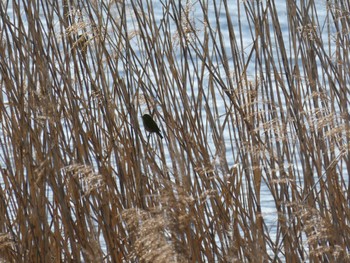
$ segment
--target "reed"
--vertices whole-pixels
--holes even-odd
[[[350,5],[342,1],[286,1],[285,5],[277,7],[275,1],[173,1],[116,1],[33,1],[4,1],[0,2],[0,165],[0,262],[346,262],[350,259],[349,160],[349,47]],[[163,140],[143,130],[142,113],[150,113],[162,130]]]

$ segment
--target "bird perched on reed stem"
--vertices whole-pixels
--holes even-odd
[[[148,114],[144,114],[142,117],[144,128],[145,126],[146,131],[150,132],[151,133],[156,133],[161,137],[159,138],[163,139],[163,137],[160,132],[160,130],[158,126],[151,116]]]

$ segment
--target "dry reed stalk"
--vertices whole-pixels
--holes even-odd
[[[0,165],[0,260],[6,262],[302,262],[345,262],[349,260],[350,239],[348,198],[350,193],[349,126],[348,50],[349,6],[342,1],[327,2],[323,9],[314,1],[287,1],[284,6],[275,6],[275,1],[237,1],[234,5],[224,1],[109,1],[41,2],[29,1],[1,1],[0,6]],[[165,137],[162,144],[155,136],[144,133],[140,115],[150,112],[161,128]]]

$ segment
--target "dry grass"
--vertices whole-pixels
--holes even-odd
[[[350,261],[349,158],[349,48],[350,8],[345,1],[286,1],[286,12],[277,9],[273,1],[209,1],[142,1],[2,1],[0,5],[0,156],[1,160],[0,195],[0,262],[342,262]],[[142,112],[151,112],[163,130],[164,140],[144,132],[141,117]]]

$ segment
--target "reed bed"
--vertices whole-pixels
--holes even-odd
[[[0,2],[0,128],[0,262],[349,262],[350,237],[349,182],[350,169],[349,150],[349,49],[350,7],[347,1],[301,1],[289,0],[276,7],[276,1],[142,1],[65,1],[5,1]],[[164,139],[144,131],[141,114],[149,112],[161,128]]]

